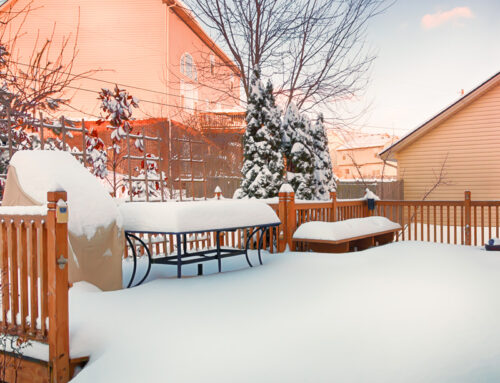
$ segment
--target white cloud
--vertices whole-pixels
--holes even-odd
[[[454,21],[461,19],[469,19],[475,17],[469,7],[457,7],[448,11],[433,13],[435,14],[428,14],[424,15],[421,21],[421,24],[424,29],[431,29],[436,27],[447,22]]]

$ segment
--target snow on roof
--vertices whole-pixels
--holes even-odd
[[[249,227],[281,223],[273,209],[265,203],[254,200],[216,200],[214,201],[153,203],[145,202],[132,202],[120,204],[119,208],[123,218],[125,230],[133,232],[153,232],[176,233],[212,231],[233,228]]]
[[[401,225],[391,221],[385,217],[375,216],[370,217],[351,219],[335,222],[329,222],[317,221],[304,223],[297,229],[293,236],[294,239],[327,240],[337,241],[371,234],[396,229],[401,229]]]
[[[86,235],[89,239],[94,235],[98,227],[107,227],[114,221],[119,220],[119,212],[114,201],[95,177],[79,162],[69,153],[61,151],[43,151],[17,151],[9,162],[16,170],[20,185],[24,192],[41,204],[45,204],[47,200],[47,192],[62,189],[67,191],[69,211],[68,230],[76,236]]]
[[[230,114],[237,113],[245,113],[246,109],[242,106],[237,104],[234,105],[230,107],[226,106],[217,107],[206,112],[207,113],[232,113]]]
[[[397,137],[392,137],[388,134],[356,134],[346,139],[345,145],[340,146],[335,150],[342,150],[357,149],[361,148],[385,146],[386,145],[397,140]]]

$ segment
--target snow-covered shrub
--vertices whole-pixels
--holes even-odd
[[[113,91],[105,88],[101,89],[98,99],[101,100],[101,108],[105,115],[102,119],[98,120],[98,124],[109,120],[107,127],[111,132],[111,146],[108,148],[111,152],[110,160],[112,175],[111,187],[115,197],[119,188],[124,186],[121,179],[117,176],[119,167],[123,159],[123,153],[120,145],[122,140],[126,138],[128,134],[132,133],[132,128],[130,123],[134,118],[132,117],[133,109],[138,107],[138,100],[132,96],[125,90],[120,89],[116,85]]]

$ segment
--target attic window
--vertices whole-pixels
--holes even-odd
[[[182,55],[180,64],[181,66],[181,73],[197,82],[197,72],[196,67],[194,63],[194,61],[191,55],[187,53],[186,53]]]

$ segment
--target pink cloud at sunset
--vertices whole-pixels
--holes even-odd
[[[469,19],[474,17],[473,13],[469,7],[457,7],[447,11],[441,12],[437,12],[433,14],[428,14],[424,15],[421,21],[421,24],[424,29],[431,29],[439,26],[443,24],[451,21],[455,21],[461,19]]]

